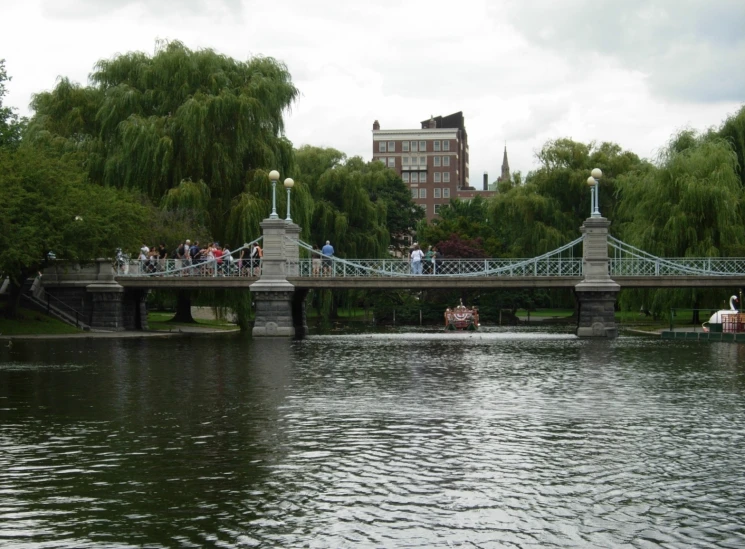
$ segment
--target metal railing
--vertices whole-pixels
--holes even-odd
[[[308,252],[311,258],[288,261],[288,273],[294,276],[305,277],[399,277],[407,276],[473,277],[583,277],[582,259],[573,257],[573,249],[585,238],[581,237],[555,250],[534,258],[437,259],[433,261],[423,260],[419,266],[406,259],[389,258],[381,259],[347,259],[325,256],[305,242],[294,240],[289,240]]]
[[[421,271],[407,259],[390,258],[370,259],[348,259],[324,256],[305,242],[288,239],[297,246],[309,257],[287,262],[287,274],[291,277],[393,277],[426,276],[449,277],[578,277],[584,276],[583,259],[574,255],[575,248],[583,242],[583,236],[563,246],[535,258],[441,259],[421,262]],[[610,276],[745,276],[745,258],[659,258],[608,235]],[[259,260],[251,261],[246,255],[240,260],[240,253],[263,238],[259,237],[247,245],[237,249],[219,260],[213,259],[196,262],[175,259],[114,261],[116,276],[157,277],[195,276],[206,277],[258,277],[262,267]]]
[[[403,259],[379,259],[347,260],[334,257],[319,261],[311,259],[302,259],[295,261],[288,261],[288,272],[290,276],[307,277],[398,277],[423,276],[448,277],[477,277],[481,276],[500,277],[582,277],[582,259],[559,259],[551,261],[538,261],[532,259],[443,259],[434,263],[425,261],[415,267],[410,261]]]
[[[730,276],[745,275],[745,258],[660,258],[621,241],[609,235],[608,242],[612,252],[610,259],[610,276]]]
[[[212,277],[259,277],[261,270],[261,262],[259,258],[251,259],[246,253],[252,245],[261,241],[263,237],[259,237],[253,241],[219,258],[206,258],[202,260],[170,259],[149,259],[145,260],[133,259],[114,260],[113,264],[116,276],[128,277],[170,277],[189,276]],[[241,259],[241,252],[245,253]]]
[[[76,328],[80,328],[81,318],[83,314],[55,296],[54,296],[47,292],[44,292],[46,304],[46,314],[51,315],[53,309],[60,315],[66,316],[70,318],[71,321],[74,318]],[[54,304],[51,303],[53,299]]]

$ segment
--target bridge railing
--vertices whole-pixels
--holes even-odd
[[[422,261],[421,272],[415,272],[415,268],[410,261],[403,259],[366,259],[346,260],[334,257],[321,262],[305,259],[288,262],[288,272],[299,277],[361,277],[366,278],[407,277],[416,275],[442,277],[471,277],[480,276],[503,277],[582,277],[582,260],[578,258],[572,259],[560,259],[537,261],[533,259],[443,259],[434,263]]]
[[[259,237],[255,240],[240,247],[219,259],[213,258],[205,258],[197,260],[169,259],[148,259],[144,260],[125,258],[120,257],[113,260],[115,276],[146,277],[183,276],[222,277],[226,276],[237,277],[256,277],[260,275],[261,268],[260,259],[250,260],[249,251],[252,244],[260,242],[263,237]]]
[[[329,277],[396,277],[418,275],[449,277],[583,277],[583,266],[582,259],[574,256],[574,250],[583,242],[583,236],[555,250],[533,258],[491,258],[477,259],[441,258],[434,261],[422,260],[421,267],[417,267],[407,259],[392,258],[376,259],[345,259],[337,257],[327,257],[306,243],[299,240],[289,240],[307,253],[311,258],[288,261],[288,272],[294,276],[305,277],[325,276]]]
[[[611,252],[609,269],[611,277],[617,276],[729,276],[745,274],[745,258],[696,258],[692,257],[674,258],[660,258],[621,241],[609,235],[608,239]]]

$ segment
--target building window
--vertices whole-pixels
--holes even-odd
[[[418,173],[416,172],[412,172],[411,175],[411,182],[413,183],[417,183],[419,182]]]
[[[390,141],[389,143],[388,141],[388,152],[395,152],[395,143],[394,141]]]
[[[448,172],[443,172],[443,183],[449,183],[450,181],[450,173]]]
[[[419,141],[419,148],[420,152],[424,152],[427,150],[426,145],[426,141]]]
[[[436,167],[440,167],[441,165],[441,157],[439,156],[434,156],[434,166]]]
[[[412,141],[411,144],[411,152],[418,152],[417,143],[416,141]]]
[[[433,197],[436,198],[441,198],[441,188],[437,187],[439,188],[434,188],[434,193]]]
[[[425,156],[423,156],[419,158],[419,165],[425,167],[426,167],[427,163],[427,157]]]
[[[379,152],[386,152],[386,142],[381,141],[380,143],[379,141]]]
[[[419,175],[419,182],[422,183],[426,183],[426,172],[420,172]]]
[[[445,140],[443,141],[442,142],[442,150],[445,151],[449,151],[450,149],[450,145],[449,141]]]
[[[389,157],[388,160],[388,167],[395,167],[395,157]]]
[[[419,191],[419,198],[421,199],[425,199],[427,196],[426,188],[420,188]]]
[[[413,199],[417,199],[418,197],[418,189],[416,188],[412,188],[411,190],[411,194]]]
[[[442,161],[442,165],[445,166],[450,166],[450,157],[448,156],[443,156]]]
[[[410,157],[405,156],[403,157],[402,158],[402,165],[404,166],[408,166],[409,164],[409,159]],[[405,141],[404,143],[406,143]]]
[[[434,212],[436,215],[439,214],[439,213],[441,206],[440,204],[435,204],[434,207]]]
[[[409,181],[409,174],[408,172],[404,172],[402,175],[402,180],[406,183],[410,182]]]
[[[441,181],[441,172],[434,172],[434,182],[436,183],[440,183]]]
[[[450,198],[450,189],[448,188],[444,188],[442,189],[443,193],[443,198]]]
[[[402,144],[402,152],[409,152],[409,142],[407,141],[403,141]]]
[[[440,146],[441,142],[439,141],[434,141],[433,144],[433,149],[435,152],[439,152],[441,150]]]

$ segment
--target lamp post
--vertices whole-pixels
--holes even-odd
[[[602,217],[599,208],[599,180],[602,176],[602,171],[598,168],[594,168],[591,172],[591,176],[588,178],[587,183],[591,188],[591,217]]]
[[[290,178],[286,178],[284,181],[284,186],[287,191],[287,213],[286,222],[292,222],[290,214],[290,198],[291,190],[294,184],[294,180]]]
[[[279,173],[276,169],[269,172],[269,177],[272,183],[272,211],[270,215],[270,219],[279,219],[276,211],[276,184],[279,178]]]

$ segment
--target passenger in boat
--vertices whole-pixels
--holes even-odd
[[[447,308],[444,314],[445,323],[445,327],[447,327],[449,324],[449,319],[451,311],[451,309],[449,308]]]

